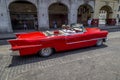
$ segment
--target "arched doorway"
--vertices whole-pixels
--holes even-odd
[[[55,3],[49,6],[49,20],[50,28],[55,28],[54,25],[57,24],[57,28],[61,27],[63,23],[64,24],[67,24],[68,22],[68,10],[67,6],[63,5],[65,4],[59,3]]]
[[[81,5],[78,9],[78,17],[77,21],[78,23],[82,23],[83,25],[87,25],[87,23],[88,19],[93,17],[93,9],[90,5],[86,4]]]
[[[100,9],[99,18],[99,24],[109,24],[110,22],[109,21],[111,20],[112,14],[112,8],[110,6],[106,5],[104,6]]]
[[[36,6],[31,3],[27,1],[14,1],[16,2],[12,2],[9,6],[10,15],[11,21],[12,26],[13,30],[21,30],[25,29],[26,26],[28,30],[33,29],[35,29],[37,26],[36,27],[37,23],[37,11]]]

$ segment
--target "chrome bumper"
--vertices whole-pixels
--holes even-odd
[[[108,38],[104,38],[103,41],[103,42],[107,42],[108,40]]]
[[[11,51],[10,54],[12,56],[20,56],[20,55],[19,51]]]

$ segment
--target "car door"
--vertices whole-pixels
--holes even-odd
[[[82,34],[71,34],[66,36],[65,38],[66,44],[68,49],[73,49],[81,47],[80,46],[80,42],[84,35],[84,33],[80,33]]]
[[[92,35],[91,34],[87,34],[87,32],[82,32],[84,33],[80,33],[69,35],[68,34],[65,38],[66,42],[66,44],[70,50],[71,49],[80,48],[94,45],[95,44],[95,40],[93,38],[92,40]]]

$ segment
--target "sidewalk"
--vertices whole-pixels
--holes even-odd
[[[111,26],[102,25],[98,27],[103,30],[114,29],[120,29],[120,25],[112,26]]]
[[[13,33],[1,33],[0,36],[0,40],[12,39],[16,38],[15,34]]]
[[[117,26],[100,26],[99,28],[102,30],[107,30],[109,32],[115,32],[120,31],[120,25],[115,25]]]
[[[22,30],[17,30],[12,33],[0,33],[0,40],[13,39],[17,38],[16,37],[16,35],[14,34],[19,33],[31,32],[35,30],[30,30],[26,31]]]
[[[15,33],[20,33],[31,32],[35,30],[23,31],[25,30],[19,30],[17,31],[16,31],[12,33],[1,33],[0,36],[0,40],[3,40],[12,39],[16,38]],[[108,30],[110,32],[120,31],[120,25],[116,26],[99,26],[100,29],[104,30]]]

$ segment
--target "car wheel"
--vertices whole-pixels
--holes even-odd
[[[103,41],[104,40],[100,39],[98,40],[97,41],[96,46],[100,46],[103,45]]]
[[[40,50],[39,55],[43,57],[47,57],[51,55],[53,53],[53,49],[51,48],[44,48]]]

